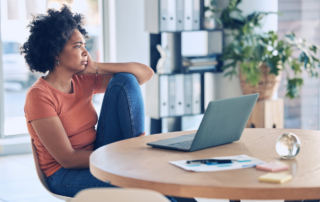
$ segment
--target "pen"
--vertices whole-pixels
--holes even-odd
[[[195,160],[189,160],[186,162],[187,164],[196,163],[206,164],[209,163],[215,163],[219,164],[232,163],[232,160],[230,159],[199,159]]]

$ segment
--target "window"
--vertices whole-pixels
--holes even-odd
[[[64,3],[70,6],[73,12],[85,14],[85,23],[84,28],[88,31],[89,39],[87,39],[87,49],[94,61],[102,61],[102,43],[102,18],[100,9],[102,0],[1,0],[1,29],[2,51],[2,67],[4,91],[4,135],[7,136],[11,135],[24,134],[28,133],[24,113],[24,107],[26,92],[33,83],[44,74],[38,73],[30,73],[23,57],[19,52],[19,48],[26,40],[30,32],[26,27],[28,23],[32,20],[32,15],[45,14],[48,8],[60,9]],[[99,112],[100,100],[102,99],[94,97],[93,101],[96,108]]]
[[[290,1],[286,0],[278,0],[278,8],[282,15],[279,15],[278,22],[278,31],[280,36],[285,36],[283,35],[289,31],[294,31],[297,36],[306,39],[308,43],[316,44],[320,44],[319,30],[320,20],[320,2],[311,0],[310,1],[298,0],[294,0]],[[304,80],[304,84],[300,92],[300,98],[292,100],[285,98],[285,111],[284,124],[285,128],[297,128],[314,130],[318,130],[320,126],[319,121],[319,103],[319,78],[309,78],[306,72],[301,75]],[[279,97],[284,98],[286,89],[285,83],[287,74],[283,74],[282,83],[279,90]]]

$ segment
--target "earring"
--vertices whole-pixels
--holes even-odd
[[[56,65],[59,66],[59,60],[56,60]]]

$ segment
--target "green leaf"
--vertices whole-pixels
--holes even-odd
[[[246,79],[246,82],[250,84],[252,86],[257,86],[261,79],[262,72],[261,71],[258,64],[254,61],[248,61],[250,62],[245,62],[240,64],[240,70],[243,75],[245,75]]]
[[[226,73],[225,72],[224,77],[229,77],[230,81],[232,78],[232,77],[236,75],[234,71],[230,71]]]
[[[287,85],[287,92],[286,97],[289,97],[290,99],[297,98],[299,95],[299,91],[301,88],[303,84],[303,80],[301,78],[297,78],[289,79],[288,77],[287,82],[288,82]]]
[[[299,74],[303,71],[301,69],[301,64],[299,63],[297,59],[294,59],[293,61],[292,59],[291,68],[294,72],[295,75]]]
[[[309,51],[310,50],[316,54],[317,52],[317,47],[314,45],[313,45],[309,47]]]

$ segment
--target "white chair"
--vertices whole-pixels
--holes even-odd
[[[89,188],[91,189],[86,189],[82,191],[81,191],[75,195],[74,199],[71,200],[71,202],[170,202],[166,197],[159,193],[154,191],[141,189],[136,189],[114,188]]]
[[[35,165],[37,172],[38,177],[40,181],[43,186],[50,194],[59,199],[67,202],[70,201],[73,198],[60,195],[55,194],[51,192],[47,183],[46,178],[41,169],[39,164],[38,157],[35,146],[34,145],[31,140],[32,149]]]

